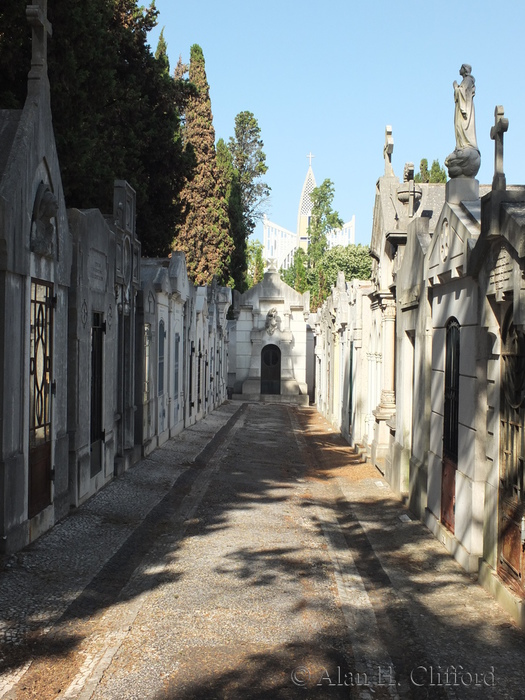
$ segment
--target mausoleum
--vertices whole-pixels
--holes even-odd
[[[274,400],[309,405],[308,387],[313,387],[313,333],[309,325],[309,291],[301,295],[282,281],[275,265],[271,264],[262,281],[243,294],[234,295],[234,321],[229,322],[230,346],[228,377],[230,392],[240,398],[254,400],[270,397]]]

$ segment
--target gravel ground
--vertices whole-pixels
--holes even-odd
[[[229,403],[158,450],[113,483],[26,550],[5,560],[0,574],[4,672],[0,679],[0,698],[73,698],[77,700],[199,700],[203,698],[379,698],[522,698],[525,691],[525,637],[481,587],[463,571],[421,523],[415,522],[375,469],[361,462],[315,410],[279,405]]]

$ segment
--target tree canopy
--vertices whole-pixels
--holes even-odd
[[[330,230],[341,228],[344,223],[337,212],[332,209],[332,204],[335,193],[334,185],[331,180],[325,179],[321,185],[313,189],[310,195],[312,207],[308,230],[309,244],[308,249],[309,265],[314,268],[316,267],[327,247],[327,235]]]
[[[310,308],[314,310],[321,306],[330,293],[331,288],[336,285],[338,270],[343,271],[347,280],[356,279],[369,279],[371,274],[371,260],[368,247],[355,245],[328,247],[328,235],[330,231],[343,227],[343,222],[338,213],[331,208],[335,192],[333,183],[327,178],[320,187],[314,189],[311,194],[312,208],[308,231],[310,243],[306,252],[300,247],[295,252],[293,262],[289,269],[280,271],[281,277],[286,283],[300,293],[310,291],[311,299]]]
[[[414,181],[418,183],[446,183],[447,179],[446,173],[444,168],[440,166],[439,160],[433,160],[430,171],[428,169],[428,160],[424,158],[420,163],[420,172],[415,175]]]
[[[261,180],[267,170],[259,126],[252,112],[242,111],[235,119],[234,136],[216,145],[203,51],[197,44],[191,47],[189,65],[179,60],[171,76],[164,30],[153,53],[147,42],[148,33],[157,25],[158,13],[153,0],[145,7],[132,0],[53,0],[47,9],[54,33],[48,44],[48,61],[54,129],[67,207],[112,209],[113,180],[126,178],[137,192],[137,230],[145,256],[166,256],[172,248],[185,250],[190,277],[196,284],[209,283],[214,275],[221,284],[231,284],[243,292],[247,285],[247,241],[261,215],[270,188]],[[21,109],[25,101],[31,58],[31,31],[25,15],[27,0],[1,0],[0,15],[0,108]]]
[[[66,201],[69,207],[112,209],[114,179],[127,179],[137,192],[137,229],[145,255],[164,255],[168,253],[175,224],[182,214],[175,203],[186,169],[179,128],[180,83],[170,77],[165,46],[159,45],[157,56],[153,55],[147,41],[148,32],[156,25],[158,13],[153,2],[149,7],[138,6],[136,0],[53,0],[47,8],[54,35],[48,44],[48,66],[54,127]],[[25,0],[4,0],[0,12],[0,107],[21,108],[25,99],[31,51],[29,26],[25,18]]]
[[[262,218],[264,211],[264,205],[268,199],[270,192],[269,186],[260,179],[268,170],[266,163],[266,156],[263,150],[264,144],[261,138],[261,131],[256,118],[251,112],[245,111],[238,114],[235,119],[234,136],[229,139],[228,146],[232,156],[232,161],[238,175],[244,221],[248,234],[252,233],[257,222]]]
[[[257,221],[262,217],[264,204],[269,195],[269,186],[260,180],[267,170],[259,125],[253,114],[246,111],[236,115],[234,135],[227,144],[221,138],[217,144],[217,160],[228,210],[231,237],[234,245],[232,253],[230,270],[234,286],[241,293],[247,289],[250,283],[248,272],[248,255],[247,242],[255,227]]]

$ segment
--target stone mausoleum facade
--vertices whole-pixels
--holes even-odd
[[[462,83],[454,83],[456,149],[445,159],[450,178],[446,184],[415,183],[413,163],[405,164],[402,180],[393,172],[393,130],[388,126],[384,148],[385,170],[376,183],[370,250],[374,264],[370,281],[345,280],[342,273],[322,308],[310,311],[308,294],[299,294],[285,284],[271,265],[261,282],[241,296],[215,284],[195,288],[188,279],[184,256],[178,252],[165,259],[143,259],[135,228],[136,194],[124,179],[114,183],[114,211],[66,209],[53,131],[46,63],[46,0],[39,0],[27,9],[33,32],[33,54],[24,109],[0,111],[0,553],[12,552],[26,545],[139,459],[222,403],[227,395],[244,400],[286,401],[300,405],[311,403],[357,448],[372,461],[394,489],[467,571],[472,572],[525,628],[525,186],[507,186],[503,165],[503,140],[509,125],[502,106],[496,105],[491,136],[495,145],[493,183],[482,187],[476,178],[480,163],[473,109],[474,79],[469,65],[461,66]]]
[[[325,388],[316,386],[316,403],[320,411],[361,451],[367,455],[395,490],[467,571],[478,573],[480,581],[502,604],[524,628],[525,624],[525,186],[507,186],[503,166],[503,138],[509,126],[502,106],[496,106],[490,137],[495,141],[494,177],[491,185],[480,185],[476,178],[480,163],[473,118],[473,80],[470,65],[461,66],[462,83],[454,83],[456,149],[445,159],[450,178],[446,184],[415,183],[412,163],[405,164],[403,182],[396,177],[392,166],[393,134],[388,126],[384,148],[385,172],[377,181],[370,251],[374,262],[370,286],[340,280],[316,317],[316,354]],[[339,387],[332,384],[334,372],[339,375]]]
[[[213,285],[197,288],[189,283],[183,254],[174,254],[167,260],[144,260],[135,230],[136,194],[126,181],[115,182],[113,211],[66,209],[52,125],[46,47],[49,24],[46,17],[46,0],[40,0],[26,9],[33,31],[33,55],[24,110],[0,110],[0,552],[12,552],[29,543],[124,470],[178,431],[202,418],[226,399],[228,342],[226,314],[231,302],[231,290]]]
[[[275,267],[271,264],[262,281],[243,294],[235,294],[233,310],[235,320],[229,322],[230,351],[229,356],[228,379],[231,395],[248,400],[270,398],[275,401],[284,401],[307,406],[309,402],[309,387],[313,391],[313,335],[309,320],[309,293],[300,294],[283,282]]]

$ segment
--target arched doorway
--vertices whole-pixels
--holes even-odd
[[[280,394],[281,366],[281,352],[278,346],[271,344],[264,347],[261,354],[261,394]]]

